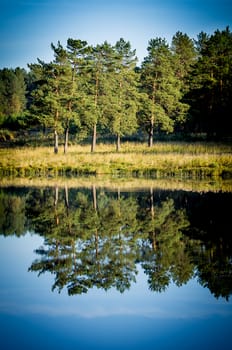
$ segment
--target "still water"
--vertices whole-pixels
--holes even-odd
[[[105,349],[197,349],[232,349],[232,272],[231,193],[197,192],[159,190],[155,188],[138,189],[133,191],[98,187],[84,188],[70,188],[66,185],[42,188],[10,187],[0,189],[0,338],[2,349],[76,349],[80,350]]]

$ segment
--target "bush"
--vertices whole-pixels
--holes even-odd
[[[6,141],[10,141],[14,140],[14,136],[13,132],[10,131],[5,129],[1,129],[3,130],[0,130],[0,141],[2,142]]]

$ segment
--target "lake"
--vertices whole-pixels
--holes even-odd
[[[151,350],[158,349],[232,349],[232,252],[231,213],[232,193],[221,191],[166,189],[153,186],[131,189],[116,187],[101,187],[97,185],[78,187],[62,184],[47,187],[5,186],[0,189],[0,325],[1,345],[3,349],[76,349],[80,350],[131,349]]]

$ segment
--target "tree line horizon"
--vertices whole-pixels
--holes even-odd
[[[148,146],[152,146],[155,135],[174,134],[204,134],[208,138],[218,138],[231,137],[230,120],[232,113],[232,34],[228,26],[223,30],[216,30],[211,36],[204,32],[199,33],[196,40],[179,31],[173,37],[170,45],[165,38],[155,37],[149,41],[146,56],[138,68],[137,63],[136,50],[131,48],[130,42],[121,38],[113,45],[107,42],[92,47],[84,40],[68,38],[66,48],[59,42],[55,45],[51,44],[54,58],[50,63],[38,59],[37,63],[28,64],[29,71],[19,67],[14,69],[4,68],[0,71],[0,140],[5,141],[20,134],[35,129],[52,134],[54,138],[54,153],[58,152],[61,136],[65,154],[68,150],[70,134],[76,143],[91,138],[91,152],[95,151],[98,135],[114,137],[117,151],[120,150],[121,138],[139,134],[147,138]]]

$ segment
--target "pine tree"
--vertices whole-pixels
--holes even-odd
[[[29,65],[29,67],[33,73],[37,76],[37,80],[35,82],[35,87],[31,94],[32,102],[31,107],[31,111],[35,116],[39,124],[43,125],[44,128],[52,128],[54,136],[54,153],[58,153],[58,137],[59,133],[63,132],[63,129],[61,117],[60,92],[60,85],[62,77],[62,72],[57,64],[53,62],[48,63],[38,60],[38,64]]]
[[[109,93],[111,80],[110,79],[110,73],[114,62],[112,56],[113,58],[113,48],[109,43],[105,42],[101,45],[98,45],[92,48],[92,51],[89,57],[87,70],[88,72],[85,90],[86,94],[85,109],[86,109],[84,113],[85,117],[85,122],[88,127],[92,128],[92,137],[91,152],[94,152],[96,147],[97,131],[97,126],[104,127],[106,126],[106,117],[107,105],[109,102],[108,96]]]
[[[194,40],[189,38],[188,34],[184,34],[179,31],[173,36],[172,41],[171,48],[173,55],[174,63],[174,67],[176,76],[180,82],[180,90],[181,94],[180,98],[181,102],[186,103],[186,113],[189,108],[190,101],[188,100],[187,95],[190,90],[190,80],[189,78],[192,71],[193,67],[196,62],[197,58],[197,51],[194,45]],[[187,120],[187,115],[183,112],[182,118],[178,118],[178,120],[175,124],[175,131],[182,131],[186,124]]]
[[[2,70],[0,70],[0,113],[1,123],[5,123],[9,127],[17,127],[20,125],[25,123],[24,116],[26,108],[26,88],[27,90],[26,82],[27,72],[23,69],[19,68],[13,69],[9,69],[5,68]]]
[[[78,138],[81,139],[85,135],[86,137],[86,129],[88,129],[86,124],[86,114],[88,110],[88,96],[87,92],[88,78],[89,60],[91,51],[91,47],[88,45],[87,41],[83,41],[78,39],[73,39],[69,38],[67,41],[67,48],[69,63],[70,61],[72,71],[71,76],[71,94],[73,101],[72,105],[75,112],[72,119],[72,124],[79,133]]]
[[[72,42],[73,48],[73,52],[68,51],[58,42],[57,46],[50,44],[54,53],[54,61],[47,64],[39,60],[37,65],[30,65],[31,70],[37,77],[36,85],[32,95],[33,102],[31,108],[32,111],[37,115],[38,121],[46,127],[53,129],[54,135],[54,153],[58,153],[58,136],[60,133],[64,133],[64,153],[67,153],[68,147],[69,130],[72,123],[76,125],[80,125],[80,116],[78,110],[82,95],[80,92],[82,88],[78,88],[77,69],[75,61],[75,42]],[[71,44],[69,41],[69,50],[71,50]]]
[[[110,101],[108,113],[109,113],[108,118],[109,119],[108,126],[110,130],[117,137],[116,148],[118,152],[120,149],[120,136],[133,134],[137,127],[137,114],[138,105],[137,98],[138,96],[135,66],[137,59],[135,56],[135,50],[132,51],[130,43],[121,38],[116,44],[114,49],[115,51],[115,64],[114,70],[111,74],[111,80],[109,100]]]
[[[173,36],[172,40],[171,49],[174,55],[175,65],[176,74],[182,83],[182,88],[183,92],[188,91],[188,87],[187,80],[189,73],[191,72],[192,66],[196,61],[197,56],[197,52],[194,45],[194,40],[189,38],[188,34],[183,34],[183,33],[179,31]]]
[[[187,106],[181,102],[181,84],[175,73],[174,63],[174,59],[166,40],[161,38],[158,38],[150,40],[148,48],[148,56],[143,60],[141,71],[141,85],[142,91],[147,95],[144,99],[142,110],[140,112],[140,123],[148,134],[148,145],[152,147],[154,130],[166,132],[172,132],[174,129],[174,125],[178,120],[182,120],[186,112]]]
[[[54,53],[55,58],[54,63],[54,81],[50,80],[51,87],[55,82],[55,86],[54,93],[55,93],[54,97],[57,103],[57,110],[58,116],[60,120],[61,126],[64,133],[64,153],[66,153],[68,148],[68,140],[70,121],[73,116],[73,105],[74,101],[75,87],[72,80],[72,72],[70,63],[68,59],[68,55],[66,50],[62,46],[59,41],[57,45],[51,44],[52,49]]]
[[[189,98],[191,101],[191,108],[190,112],[192,117],[192,127],[194,127],[197,132],[206,132],[210,136],[218,136],[229,135],[231,131],[230,125],[231,125],[232,104],[231,100],[232,92],[232,34],[229,29],[229,27],[221,31],[217,30],[213,35],[208,36],[204,33],[199,33],[197,45],[199,56],[191,76],[191,90],[189,94]]]

